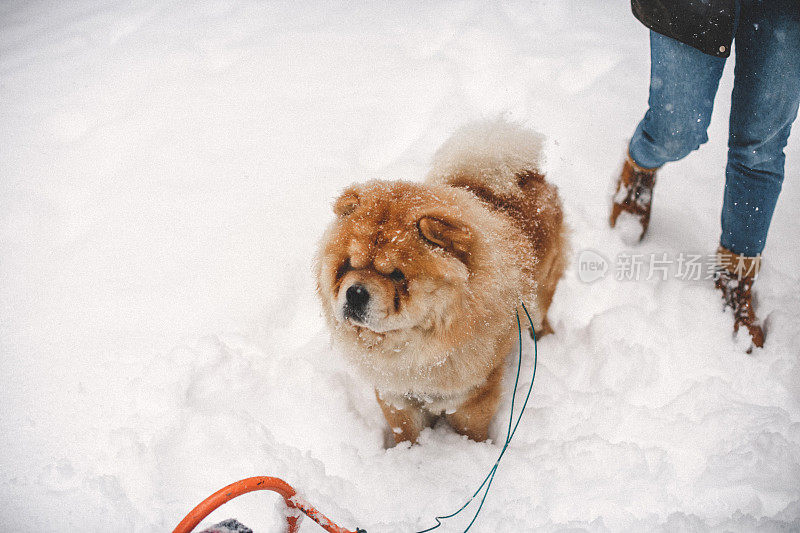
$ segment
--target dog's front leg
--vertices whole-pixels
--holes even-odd
[[[502,371],[502,365],[494,368],[483,385],[477,388],[455,412],[446,415],[448,422],[459,434],[465,435],[474,441],[481,442],[488,439],[489,426],[497,409],[501,393]]]
[[[431,423],[431,415],[422,409],[407,402],[403,402],[402,408],[396,406],[382,399],[379,392],[376,390],[376,398],[391,429],[396,443],[410,441],[412,444],[416,442],[421,431]]]

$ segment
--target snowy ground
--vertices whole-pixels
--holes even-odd
[[[606,228],[609,181],[619,167],[628,137],[644,110],[649,66],[647,32],[629,14],[626,0],[348,3],[164,2],[132,7],[126,2],[5,2],[0,5],[0,370],[0,530],[9,531],[169,531],[200,499],[233,480],[259,474],[282,476],[341,525],[377,532],[411,532],[433,524],[433,516],[455,510],[482,479],[500,449],[496,444],[467,442],[443,426],[424,433],[420,446],[384,449],[383,420],[367,386],[331,350],[314,295],[310,264],[318,237],[331,217],[329,202],[345,184],[374,177],[420,179],[435,148],[461,123],[502,113],[532,125],[549,137],[547,176],[560,187],[574,234],[575,258],[583,248],[601,253],[611,265],[605,278],[587,285],[572,268],[559,287],[550,318],[556,332],[539,343],[540,364],[531,405],[493,485],[476,531],[800,531],[800,218],[800,133],[789,141],[786,180],[765,254],[767,263],[757,287],[769,329],[766,347],[748,356],[730,337],[732,318],[722,313],[708,280],[616,280],[617,254],[709,253],[718,236],[732,68],[725,73],[707,147],[662,171],[649,238],[633,251]],[[256,493],[226,505],[212,520],[234,516],[261,532],[281,530],[277,497]]]

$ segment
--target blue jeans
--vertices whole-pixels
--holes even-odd
[[[800,101],[800,4],[795,0],[742,0],[735,37],[735,78],[731,105],[725,189],[721,220],[722,227],[721,244],[735,253],[751,256],[762,252],[784,176],[785,148]],[[642,167],[655,168],[683,158],[708,140],[707,131],[725,59],[713,57],[670,38],[651,32],[651,75],[648,110],[634,133],[629,146],[630,157]]]

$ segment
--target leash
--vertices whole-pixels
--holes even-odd
[[[214,493],[199,504],[178,524],[173,533],[189,533],[214,510],[234,498],[253,491],[268,490],[275,492],[282,496],[287,507],[305,514],[329,533],[367,533],[364,529],[348,530],[337,525],[303,499],[299,497],[293,487],[279,478],[263,476],[249,478],[235,482]],[[512,397],[508,428],[504,444],[496,461],[478,488],[460,508],[451,514],[435,517],[436,525],[415,533],[426,533],[432,531],[443,525],[442,521],[456,516],[469,506],[481,492],[483,492],[478,509],[463,533],[468,532],[475,522],[484,504],[500,463],[519,425],[531,395],[535,378],[538,360],[538,345],[535,331],[531,317],[524,303],[520,302],[529,323],[534,342],[534,357],[533,374],[528,391],[517,418],[514,423],[514,408],[521,370],[522,356],[522,333],[519,311],[515,310],[518,329],[518,356],[517,369]],[[287,533],[297,533],[300,523],[301,514],[297,513],[287,516]]]
[[[464,510],[481,492],[486,487],[477,510],[471,521],[464,531],[464,533],[468,532],[475,522],[483,506],[500,463],[518,427],[533,389],[538,359],[538,345],[532,320],[524,302],[520,302],[522,306],[530,325],[534,343],[534,363],[533,374],[529,388],[517,419],[514,424],[514,407],[521,369],[522,355],[522,336],[519,312],[516,310],[516,318],[518,326],[518,364],[514,387],[512,395],[508,429],[504,445],[498,457],[493,466],[478,488],[462,507],[448,515],[435,517],[436,525],[415,533],[426,533],[439,528],[444,520],[454,517]]]

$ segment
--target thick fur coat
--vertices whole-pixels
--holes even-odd
[[[415,441],[420,431],[439,416],[445,416],[456,430],[476,440],[485,440],[500,397],[503,365],[516,337],[515,310],[523,300],[531,312],[537,331],[547,332],[546,313],[566,263],[567,243],[561,204],[556,188],[546,182],[540,170],[542,139],[530,130],[502,121],[477,122],[460,130],[439,149],[425,183],[372,181],[347,188],[334,204],[336,218],[322,238],[316,269],[319,295],[334,343],[374,386],[379,403],[398,441]]]

